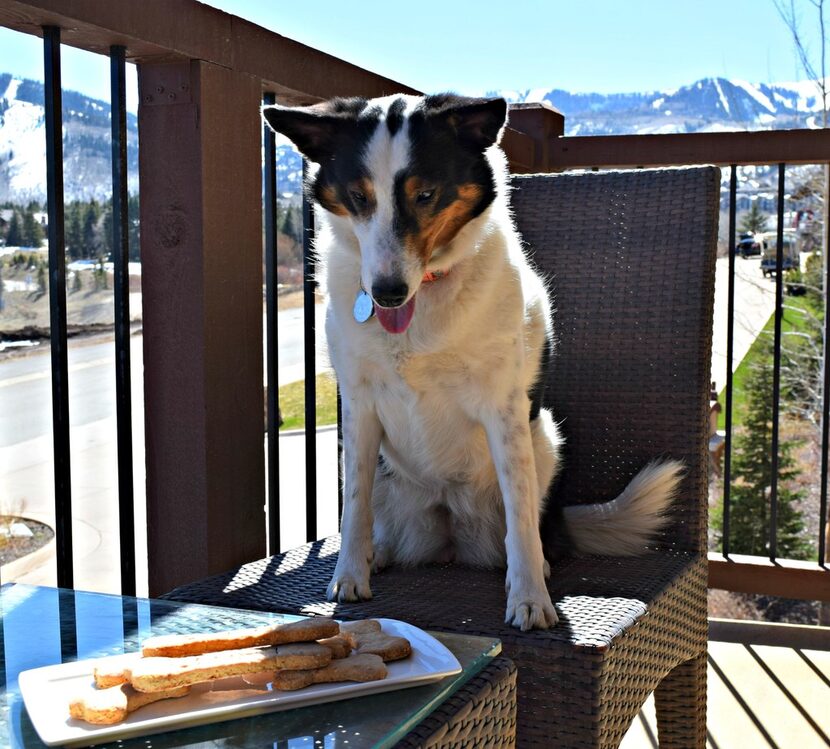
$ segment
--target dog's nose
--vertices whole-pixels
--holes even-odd
[[[398,279],[390,278],[381,279],[372,285],[372,297],[377,304],[382,307],[393,308],[402,305],[406,300],[408,293],[408,288],[407,284]]]

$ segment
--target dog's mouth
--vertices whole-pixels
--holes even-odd
[[[410,324],[414,314],[416,293],[405,303],[397,307],[382,307],[376,304],[374,306],[374,310],[380,324],[388,332],[394,334],[400,334],[406,331]]]

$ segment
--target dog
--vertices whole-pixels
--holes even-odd
[[[308,107],[265,106],[262,113],[269,126],[288,137],[316,167],[305,187],[317,206],[320,285],[327,302],[325,326],[328,351],[341,391],[344,458],[344,503],[341,550],[327,593],[330,601],[351,601],[371,598],[370,573],[389,565],[455,561],[471,565],[506,568],[506,622],[523,630],[551,627],[559,621],[545,582],[551,570],[543,554],[539,525],[549,487],[559,468],[562,437],[550,411],[540,406],[540,384],[552,341],[552,309],[545,281],[530,264],[511,215],[505,156],[498,144],[507,120],[507,103],[501,98],[481,99],[445,95],[336,99]],[[682,464],[671,460],[647,465],[616,500],[603,504],[566,507],[563,521],[577,553],[639,554],[662,525],[682,475]]]

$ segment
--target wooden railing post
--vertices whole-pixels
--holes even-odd
[[[551,140],[564,134],[564,115],[547,102],[510,104],[508,128],[503,139],[503,147],[507,155],[512,173],[527,173],[548,172],[553,170],[551,159]]]
[[[262,179],[261,174],[260,80],[213,64],[195,60],[168,64],[139,65],[139,169],[141,196],[141,223],[149,590],[150,596],[265,555],[263,413]]]

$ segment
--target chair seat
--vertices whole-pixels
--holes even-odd
[[[504,572],[453,565],[435,565],[417,568],[390,568],[372,577],[373,600],[355,603],[330,603],[324,596],[338,556],[339,536],[334,536],[171,591],[165,598],[234,607],[312,615],[329,615],[347,619],[382,617],[402,619],[421,628],[495,636],[502,640],[505,654],[517,664],[519,676],[519,726],[525,741],[533,742],[530,725],[541,745],[557,735],[562,746],[582,746],[575,736],[568,738],[575,701],[583,702],[581,711],[594,715],[591,724],[607,734],[609,747],[621,738],[640,705],[675,666],[695,656],[705,638],[705,617],[705,560],[695,553],[664,550],[643,556],[623,558],[599,557],[566,558],[553,565],[549,588],[561,622],[548,631],[522,632],[504,624]],[[615,702],[603,698],[606,688],[618,696]]]

